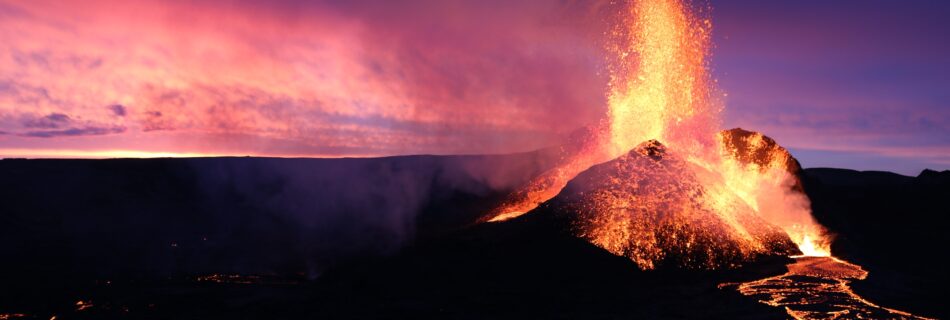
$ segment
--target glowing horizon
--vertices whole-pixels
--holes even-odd
[[[0,149],[0,159],[20,158],[33,159],[104,159],[127,158],[184,158],[207,157],[231,157],[260,156],[262,155],[240,154],[198,153],[188,153],[135,150],[65,150],[21,149]],[[266,157],[275,157],[292,158],[307,157],[300,155],[266,155]]]

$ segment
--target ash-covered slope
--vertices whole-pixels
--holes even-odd
[[[714,193],[701,183],[694,166],[668,150],[659,142],[651,140],[642,144],[621,157],[593,167],[579,174],[556,196],[526,216],[550,216],[573,233],[610,252],[631,259],[642,269],[669,267],[692,269],[709,269],[734,268],[761,255],[787,255],[798,251],[794,244],[781,229],[763,220],[734,193]]]

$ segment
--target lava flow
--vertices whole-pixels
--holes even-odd
[[[741,294],[757,298],[760,302],[777,307],[784,307],[789,315],[796,319],[829,319],[846,318],[869,319],[927,319],[904,312],[879,306],[855,294],[848,285],[852,281],[865,279],[868,273],[859,266],[831,257],[804,257],[797,257],[795,262],[788,265],[789,271],[782,275],[744,283],[720,285],[721,289],[735,287]]]

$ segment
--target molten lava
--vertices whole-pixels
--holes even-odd
[[[522,215],[534,209],[540,204],[556,196],[567,183],[581,172],[596,164],[613,158],[604,152],[600,140],[603,136],[603,131],[588,130],[579,133],[574,136],[570,144],[561,147],[559,161],[553,168],[545,172],[508,196],[505,202],[500,206],[494,209],[488,216],[490,222],[502,221]]]
[[[857,295],[849,286],[852,281],[865,279],[868,273],[859,266],[831,257],[801,257],[788,266],[789,271],[785,274],[745,283],[729,283],[720,285],[721,288],[735,287],[741,294],[757,298],[761,302],[770,306],[783,307],[789,315],[796,319],[839,319],[843,318],[864,319],[927,319],[905,312],[879,306]]]
[[[686,253],[680,266],[714,268],[735,266],[759,254],[786,254],[785,245],[790,238],[805,255],[828,256],[828,242],[822,228],[813,221],[797,175],[801,169],[787,151],[763,135],[738,129],[719,132],[721,103],[708,70],[711,22],[694,16],[691,9],[678,0],[643,0],[625,3],[618,23],[609,34],[611,40],[607,48],[610,77],[608,92],[608,112],[601,124],[583,135],[581,140],[563,149],[560,163],[514,193],[488,216],[489,222],[513,218],[533,210],[540,204],[562,194],[573,210],[575,234],[618,255],[626,256],[648,270],[668,257]],[[561,190],[573,179],[593,166],[615,158],[609,163],[617,172],[604,173],[609,179],[598,180],[600,184],[580,196]],[[658,159],[636,156],[651,148],[663,150]],[[643,141],[655,141],[628,153]],[[708,251],[699,255],[696,248]]]
[[[577,235],[617,255],[628,257],[642,269],[652,269],[662,266],[672,266],[689,269],[712,269],[734,267],[758,255],[794,253],[795,247],[782,230],[765,221],[738,196],[724,197],[704,184],[697,173],[705,170],[685,160],[654,139],[642,144],[630,152],[609,162],[597,165],[579,175],[568,184],[561,193],[538,209],[542,213],[566,222]]]
[[[677,0],[650,0],[630,2],[620,16],[620,21],[610,34],[611,41],[607,48],[610,77],[608,97],[608,114],[609,136],[607,148],[613,156],[620,155],[646,140],[655,139],[684,154],[696,154],[712,147],[719,123],[720,104],[712,97],[713,87],[707,71],[707,60],[711,24],[709,20],[696,20],[684,5]]]
[[[830,256],[830,241],[824,229],[814,221],[810,209],[810,202],[805,194],[799,177],[802,171],[800,164],[787,151],[770,138],[759,133],[751,132],[737,128],[720,132],[718,136],[719,145],[717,162],[710,169],[718,173],[727,189],[738,195],[765,220],[783,229],[788,236],[798,245],[800,251],[806,256]]]

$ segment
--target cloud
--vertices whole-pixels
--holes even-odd
[[[68,115],[60,113],[52,113],[46,116],[37,118],[35,117],[28,117],[22,120],[22,126],[28,128],[37,128],[54,129],[66,125],[70,122],[70,118]]]
[[[9,132],[3,129],[4,134],[28,138],[47,138],[66,137],[89,136],[98,136],[110,134],[118,134],[126,132],[127,128],[117,123],[100,122],[91,120],[86,120],[76,117],[72,117],[66,114],[53,112],[44,116],[28,113],[22,113],[18,115],[0,114],[0,126],[5,127],[9,127],[16,130]]]
[[[127,128],[121,127],[83,127],[79,128],[71,128],[60,130],[50,130],[28,131],[22,134],[21,136],[41,138],[51,138],[65,136],[78,136],[97,135],[116,134],[125,132]]]
[[[115,104],[107,106],[108,109],[112,111],[114,115],[121,117],[125,117],[127,113],[126,108],[122,105],[118,104]]]
[[[91,128],[127,128],[124,132],[101,136],[64,138],[80,149],[138,149],[201,153],[211,150],[239,150],[241,154],[366,155],[421,153],[503,153],[529,150],[559,143],[567,133],[598,120],[605,111],[602,37],[614,4],[582,1],[267,1],[85,1],[81,3],[45,0],[22,2],[0,0],[0,53],[0,130],[8,132],[4,145],[40,145],[24,133]],[[926,148],[950,145],[950,121],[946,109],[950,48],[940,36],[949,24],[942,19],[950,6],[918,2],[816,5],[810,1],[749,5],[749,1],[715,1],[713,63],[719,83],[727,94],[725,127],[739,126],[762,131],[785,145],[826,149],[857,147],[885,151],[895,147]],[[53,113],[69,115],[71,124],[29,129],[22,120],[27,114],[38,125],[54,126],[57,122],[42,118]]]
[[[132,132],[184,131],[196,135],[251,135],[335,148],[381,150],[400,153],[490,153],[522,151],[550,145],[567,133],[598,119],[603,111],[603,88],[607,79],[598,72],[601,59],[599,6],[580,2],[545,2],[505,3],[506,11],[482,2],[455,2],[428,1],[357,3],[280,1],[268,3],[147,1],[130,3],[95,1],[80,5],[43,0],[6,5],[22,13],[0,21],[0,27],[11,32],[0,48],[13,54],[0,58],[0,65],[12,75],[0,89],[0,113],[22,112],[27,107],[35,112],[68,114],[98,124],[118,123]]]

